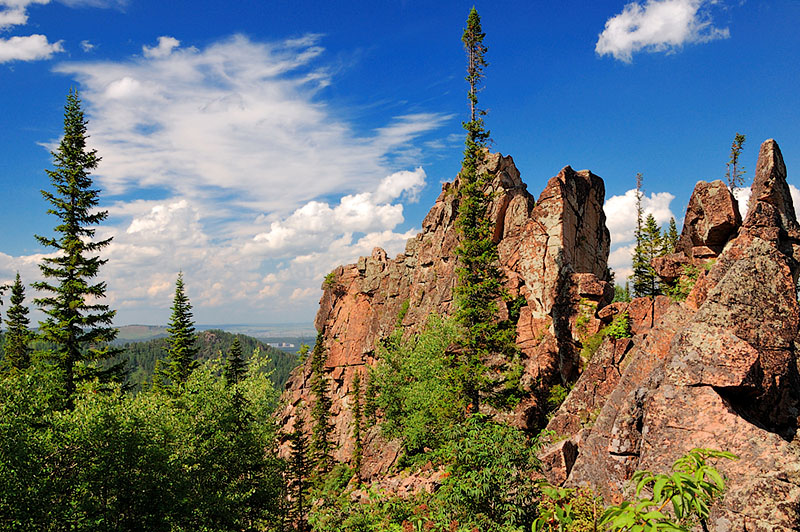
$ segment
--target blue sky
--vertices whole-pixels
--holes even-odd
[[[99,233],[114,238],[103,273],[118,324],[166,322],[177,271],[182,268],[199,323],[264,323],[312,321],[324,274],[380,245],[395,255],[418,229],[441,186],[459,170],[467,99],[461,33],[471,2],[150,1],[146,0],[0,0],[0,179],[6,198],[0,213],[0,280],[10,280],[17,270],[32,283],[42,252],[32,234],[50,235],[55,223],[38,191],[48,187],[49,150],[59,139],[65,93],[73,86],[81,91],[93,145],[104,159],[94,177],[111,216]],[[747,134],[743,162],[750,180],[760,142],[774,137],[782,148],[792,185],[800,165],[800,33],[800,0],[527,1],[475,2],[483,22],[490,65],[481,98],[496,151],[512,155],[534,196],[564,165],[590,169],[606,180],[608,217],[613,239],[611,263],[621,277],[629,267],[634,175],[643,172],[647,207],[664,224],[673,214],[680,223],[695,181],[722,178],[734,133]]]

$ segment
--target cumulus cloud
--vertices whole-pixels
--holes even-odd
[[[176,48],[180,45],[180,41],[171,36],[159,36],[157,46],[153,47],[143,46],[142,48],[144,56],[148,58],[163,58],[169,56],[175,48]]]
[[[108,284],[108,303],[118,310],[119,323],[164,323],[168,317],[176,273],[182,270],[198,321],[230,323],[311,320],[324,275],[340,264],[349,263],[379,246],[396,255],[416,232],[405,222],[404,205],[416,201],[428,178],[421,164],[436,148],[425,145],[449,117],[434,113],[400,113],[380,127],[367,130],[345,120],[347,109],[330,107],[318,91],[334,80],[323,62],[319,36],[310,35],[287,41],[263,44],[238,35],[199,49],[163,40],[140,55],[121,61],[84,61],[59,64],[55,70],[74,76],[81,83],[81,96],[89,121],[90,143],[103,159],[94,177],[109,211],[107,223],[96,236],[114,239],[101,255],[109,260],[100,271]],[[0,278],[11,278],[19,264],[35,265],[33,258],[0,256]],[[31,282],[39,277],[33,266],[26,275]]]
[[[751,192],[751,187],[740,187],[735,189],[733,193],[738,202],[740,213],[743,219],[746,217],[748,211]],[[793,184],[789,184],[790,192],[795,210],[797,215],[800,205],[800,189]]]
[[[31,61],[51,58],[54,53],[65,51],[61,41],[50,43],[45,35],[37,34],[26,36],[16,36],[5,39],[0,39],[0,63],[15,61]]]
[[[621,283],[632,274],[631,264],[632,254],[635,247],[636,213],[636,189],[630,189],[625,194],[612,196],[605,201],[604,210],[606,217],[606,223],[611,236],[611,250],[608,261],[609,265],[615,272],[617,282]],[[660,227],[666,224],[674,215],[670,208],[671,203],[675,196],[667,192],[657,192],[642,196],[642,206],[645,217],[651,213]]]
[[[730,37],[729,28],[719,28],[714,25],[708,8],[717,3],[717,0],[648,0],[645,4],[634,2],[627,4],[622,12],[607,20],[604,30],[599,36],[595,49],[600,56],[611,55],[618,60],[631,63],[633,53],[643,50],[653,52],[672,52],[685,44],[706,42]]]
[[[91,51],[95,48],[95,45],[88,40],[82,40],[80,43],[82,50],[87,53]]]
[[[606,223],[611,235],[611,241],[613,246],[627,243],[633,241],[635,237],[636,221],[636,189],[630,189],[623,195],[618,195],[608,198],[603,206],[607,218]],[[670,208],[671,201],[676,198],[670,192],[657,192],[649,195],[643,194],[642,205],[645,217],[651,213],[659,225],[667,223],[674,215]]]

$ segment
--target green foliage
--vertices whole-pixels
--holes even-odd
[[[272,450],[276,431],[271,416],[278,398],[262,370],[266,360],[258,359],[239,386],[250,421],[243,429],[238,425],[232,391],[220,377],[220,365],[214,361],[199,368],[188,378],[183,395],[174,398],[152,389],[132,396],[116,388],[100,395],[97,380],[77,386],[73,410],[60,410],[61,377],[56,369],[33,368],[0,378],[0,495],[0,530],[89,531],[205,531],[276,530],[282,518],[283,466]]]
[[[5,322],[7,326],[3,346],[4,355],[3,366],[8,369],[24,370],[28,368],[31,362],[29,345],[32,336],[29,327],[28,309],[24,304],[25,291],[18,271],[15,280],[11,288],[10,306],[7,312]]]
[[[333,428],[331,420],[331,410],[330,385],[325,369],[327,358],[327,353],[323,345],[324,337],[319,332],[312,352],[310,389],[314,399],[311,411],[312,425],[312,433],[310,449],[317,472],[321,475],[327,474],[332,468],[332,448],[331,435]]]
[[[569,387],[557,384],[548,389],[547,403],[549,412],[555,411],[564,401],[567,397],[570,391]]]
[[[543,485],[542,490],[544,495],[539,505],[539,517],[534,521],[533,532],[548,531],[569,532],[603,530],[625,532],[667,531],[674,532],[689,532],[699,525],[706,531],[711,504],[726,489],[722,475],[708,460],[737,459],[736,455],[726,452],[695,448],[674,463],[670,474],[657,474],[647,471],[639,471],[634,474],[633,481],[636,485],[635,494],[636,499],[606,508],[602,513],[598,512],[598,501],[592,492],[561,489]]]
[[[624,286],[619,285],[615,285],[614,290],[614,297],[612,302],[630,302],[631,296],[628,282],[626,282]]]
[[[242,380],[246,374],[247,365],[243,358],[241,344],[237,335],[234,339],[227,357],[223,372],[226,382],[230,385],[236,384]]]
[[[302,403],[297,409],[293,430],[290,436],[290,460],[287,473],[287,489],[290,499],[289,517],[299,532],[307,531],[306,520],[307,509],[306,504],[309,486],[310,465],[308,461],[308,442],[304,431],[302,415]]]
[[[119,375],[123,368],[116,367],[102,372],[96,362],[115,355],[106,343],[115,339],[116,331],[111,325],[115,312],[100,302],[105,296],[106,282],[92,282],[105,262],[96,254],[111,243],[111,239],[94,240],[96,226],[106,219],[109,211],[97,210],[99,191],[92,188],[91,170],[96,169],[99,159],[95,151],[86,147],[87,126],[77,93],[70,91],[65,108],[63,137],[56,151],[51,153],[55,162],[53,170],[47,170],[54,191],[42,190],[42,195],[51,205],[47,212],[57,217],[60,222],[54,229],[58,236],[54,237],[35,236],[40,244],[54,251],[53,255],[44,257],[39,266],[44,280],[32,285],[43,295],[34,300],[47,316],[38,329],[41,339],[51,344],[53,349],[43,354],[44,358],[53,362],[58,366],[63,383],[62,390],[67,407],[71,407],[76,389],[76,381],[96,377],[108,378]]]
[[[459,374],[447,352],[448,347],[459,338],[460,329],[450,320],[444,320],[437,316],[431,316],[422,331],[418,334],[404,340],[399,330],[380,348],[378,365],[368,381],[368,398],[370,384],[376,388],[375,407],[383,413],[381,426],[384,433],[390,437],[399,437],[403,440],[406,453],[410,455],[421,453],[425,448],[436,449],[440,447],[457,422],[464,417],[465,399],[458,382]]]
[[[189,376],[197,364],[196,357],[199,350],[196,344],[196,334],[193,320],[191,303],[186,295],[182,272],[179,272],[176,282],[175,294],[173,299],[172,312],[167,330],[169,335],[167,341],[167,358],[163,365],[157,364],[153,383],[158,387],[163,387],[177,393],[181,385],[187,381]]]
[[[249,361],[257,349],[267,357],[269,361],[266,371],[275,389],[283,389],[290,373],[299,363],[298,356],[273,347],[253,337],[212,329],[200,333],[196,344],[199,349],[196,359],[199,362],[219,358],[220,353],[228,353],[232,348],[234,340],[238,339],[242,349],[242,357],[245,362]],[[129,343],[120,345],[120,353],[107,363],[112,364],[124,362],[130,371],[125,385],[136,391],[145,388],[152,378],[157,361],[163,358],[168,347],[166,338],[158,338],[147,341]]]
[[[323,281],[323,288],[325,289],[329,289],[333,288],[336,284],[336,277],[335,272],[331,272],[327,274],[326,274]]]
[[[726,167],[727,167],[725,175],[729,188],[732,193],[735,189],[744,185],[744,181],[743,176],[745,172],[744,167],[740,165],[739,158],[743,148],[743,145],[746,139],[745,135],[741,134],[737,132],[731,147],[730,157]]]
[[[597,523],[603,511],[602,499],[594,494],[590,488],[570,489],[555,487],[543,483],[540,487],[542,494],[538,508],[538,516],[534,521],[531,532],[594,532],[598,530]]]
[[[685,264],[682,268],[682,276],[677,280],[673,286],[667,288],[666,293],[673,301],[684,301],[692,290],[699,276],[700,270],[692,264]]]
[[[626,311],[616,315],[612,321],[604,330],[605,335],[609,336],[616,339],[627,338],[632,337],[631,326],[631,321],[628,312]]]
[[[478,13],[472,7],[462,39],[468,58],[467,80],[469,84],[470,121],[462,124],[467,133],[458,189],[458,214],[455,222],[461,240],[455,251],[459,261],[457,270],[458,280],[455,289],[456,308],[455,317],[464,330],[458,360],[460,375],[458,379],[472,411],[478,411],[482,395],[487,391],[489,384],[485,377],[487,372],[483,361],[489,353],[513,354],[515,349],[513,325],[508,322],[499,322],[497,302],[504,298],[503,278],[496,244],[493,240],[494,227],[488,216],[491,197],[486,191],[490,175],[478,170],[486,150],[489,133],[485,130],[482,116],[486,113],[477,108],[477,97],[486,64],[484,38]]]
[[[398,313],[395,327],[401,327],[404,319],[409,309],[410,305],[410,300],[404,300]]]
[[[351,397],[352,403],[351,412],[352,410],[353,421],[352,432],[354,445],[353,449],[352,462],[356,477],[360,479],[361,463],[363,454],[362,439],[362,429],[363,419],[362,414],[361,381],[360,372],[356,370],[352,383]]]
[[[450,520],[481,530],[516,530],[520,527],[530,527],[534,517],[533,502],[538,495],[537,485],[530,473],[540,466],[536,457],[536,446],[531,443],[522,431],[505,424],[495,422],[482,414],[473,414],[457,427],[443,454],[453,459],[447,468],[447,475],[435,497],[443,506]]]
[[[677,231],[676,223],[674,217],[671,217],[669,223],[668,228],[665,233],[663,239],[663,247],[661,253],[663,255],[675,253],[676,251],[680,236]]]
[[[636,236],[637,244],[634,250],[633,261],[633,289],[637,297],[661,295],[662,291],[658,278],[651,264],[652,259],[663,254],[663,239],[658,226],[652,214],[648,214],[641,229],[637,229]]]

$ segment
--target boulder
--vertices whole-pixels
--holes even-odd
[[[741,224],[741,218],[737,202],[722,180],[715,180],[710,183],[702,181],[697,183],[689,201],[681,235],[676,249],[689,258],[716,256],[721,252],[725,244]]]

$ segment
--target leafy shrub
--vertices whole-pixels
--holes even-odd
[[[570,388],[557,383],[548,390],[547,403],[549,411],[555,411],[564,401],[569,394]]]
[[[627,532],[659,531],[688,532],[699,524],[705,531],[711,504],[726,489],[723,477],[714,467],[708,464],[709,459],[737,459],[736,455],[726,452],[698,448],[692,450],[673,464],[671,474],[657,474],[647,471],[639,471],[634,474],[636,500],[623,502],[618,505],[608,507],[599,515],[597,511],[597,500],[591,492],[556,488],[545,485],[541,488],[544,495],[539,505],[539,517],[535,520],[532,530],[536,532],[543,531],[575,532],[587,530],[603,530]]]
[[[695,266],[691,264],[685,264],[682,268],[682,274],[673,286],[667,288],[666,291],[667,295],[674,301],[684,301],[693,288],[699,276],[700,270]]]
[[[631,326],[631,321],[628,312],[626,311],[615,316],[611,323],[604,329],[606,335],[616,339],[627,338],[632,337]]]
[[[529,528],[535,516],[532,505],[538,495],[538,485],[530,474],[540,466],[536,457],[537,443],[530,441],[522,431],[508,425],[492,421],[489,417],[479,414],[474,414],[458,427],[451,440],[442,452],[453,459],[446,469],[448,474],[435,497],[442,505],[450,521],[456,521],[467,530],[474,528],[480,530],[511,531],[523,527]]]
[[[465,407],[465,399],[460,392],[456,372],[446,354],[447,349],[458,337],[458,328],[450,321],[432,315],[421,333],[405,340],[397,330],[380,349],[380,363],[370,378],[378,392],[375,401],[377,409],[383,412],[382,429],[388,436],[402,438],[407,453],[411,455],[422,452],[425,448],[434,449],[439,448],[456,423],[462,418]]]
[[[597,530],[597,523],[603,511],[602,499],[595,495],[590,488],[569,489],[550,486],[545,483],[541,486],[542,496],[539,503],[538,516],[532,526],[532,532],[593,532]]]

